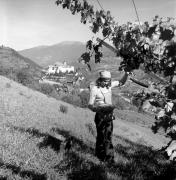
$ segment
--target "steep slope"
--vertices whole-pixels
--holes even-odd
[[[41,67],[33,61],[31,59],[24,57],[18,53],[18,52],[13,49],[6,47],[0,47],[0,65],[4,67],[5,68],[11,68],[11,67],[15,69],[22,68],[27,68],[29,66],[34,67],[32,68],[40,69]]]
[[[143,115],[128,111],[121,112],[120,118],[123,114],[123,119],[116,118],[114,122],[114,138],[115,155],[117,164],[107,167],[101,163],[94,156],[94,148],[96,133],[94,122],[93,123],[94,114],[88,110],[75,107],[66,103],[48,97],[36,91],[30,89],[4,77],[0,76],[0,128],[0,145],[2,154],[0,164],[0,177],[11,179],[40,179],[44,180],[49,179],[102,179],[106,180],[125,179],[145,179],[150,175],[151,177],[162,176],[165,171],[161,168],[167,168],[163,161],[165,161],[161,155],[148,147],[159,148],[168,141],[160,135],[154,135],[148,127],[141,127],[141,124],[128,122],[128,117],[134,120],[138,117],[138,120],[146,118],[146,123],[153,120]],[[57,140],[51,136],[53,133],[68,139],[72,140],[71,148],[68,152],[64,150],[64,145],[61,140]],[[156,167],[158,170],[156,175]]]
[[[48,65],[53,64],[56,62],[61,62],[66,61],[70,64],[77,62],[78,59],[81,55],[86,50],[85,43],[73,41],[67,41],[65,42],[61,42],[61,43],[49,46],[43,46],[35,47],[33,48],[20,51],[18,52],[22,55],[34,60],[39,65],[44,67]],[[114,54],[106,48],[104,48],[105,56],[114,56]]]
[[[24,57],[14,50],[10,48],[6,47],[0,47],[0,71],[2,75],[9,75],[11,72],[12,76],[16,73],[20,71],[24,70],[30,75],[35,78],[36,78],[40,77],[41,73],[41,67],[37,64],[28,58]]]

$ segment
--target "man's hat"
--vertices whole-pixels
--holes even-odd
[[[98,74],[100,74],[100,78],[110,79],[111,77],[111,73],[109,71],[103,70],[105,71],[102,71]]]

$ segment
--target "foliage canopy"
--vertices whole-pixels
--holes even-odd
[[[56,4],[63,7],[61,8],[70,10],[73,15],[77,13],[81,14],[81,23],[89,25],[92,32],[96,34],[96,33],[101,32],[104,38],[105,39],[109,39],[113,44],[117,50],[117,56],[121,56],[122,60],[119,70],[123,70],[130,71],[137,69],[142,65],[146,72],[152,72],[161,74],[165,76],[173,76],[176,66],[176,22],[174,18],[168,18],[164,20],[158,16],[155,16],[152,24],[145,22],[141,24],[134,22],[135,23],[127,22],[126,24],[120,25],[114,21],[114,19],[111,15],[110,11],[106,11],[102,9],[95,11],[93,6],[89,4],[86,0],[81,1],[77,0],[57,0]],[[95,63],[101,62],[102,57],[101,46],[102,46],[101,42],[94,44],[90,39],[86,46],[87,52],[81,55],[81,60],[90,67],[89,63],[94,51],[95,57]]]

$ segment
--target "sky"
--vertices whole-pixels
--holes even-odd
[[[21,50],[30,48],[42,45],[51,45],[59,43],[63,41],[78,41],[85,42],[93,37],[94,35],[90,30],[88,26],[80,23],[80,15],[72,15],[70,11],[65,9],[63,10],[61,6],[56,6],[55,0],[0,0],[0,45],[8,46],[16,50]],[[176,17],[176,0],[134,0],[139,15],[140,21],[151,21],[154,16],[158,15],[165,18],[168,17]],[[95,9],[101,10],[98,1],[99,1],[104,10],[110,10],[111,14],[114,18],[116,22],[120,24],[124,23],[128,21],[133,21],[137,20],[132,0],[87,0],[90,4],[94,5]]]

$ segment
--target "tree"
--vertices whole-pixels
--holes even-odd
[[[93,6],[89,4],[86,0],[81,1],[77,0],[57,0],[56,4],[64,9],[70,10],[73,15],[77,13],[81,15],[81,23],[89,25],[93,33],[101,32],[104,38],[103,40],[108,39],[112,42],[117,51],[115,51],[117,55],[121,57],[122,59],[119,70],[132,71],[141,67],[148,73],[153,72],[160,75],[165,76],[163,77],[169,76],[171,81],[175,73],[176,67],[176,22],[174,18],[168,18],[164,20],[158,16],[158,15],[154,17],[152,24],[145,22],[141,25],[136,23],[127,22],[126,24],[120,25],[116,23],[111,15],[110,11],[98,10],[95,11]],[[81,61],[88,65],[89,69],[91,70],[90,64],[91,56],[95,55],[95,63],[100,63],[103,55],[101,51],[102,40],[95,44],[92,40],[89,40],[86,45],[86,52],[81,55],[80,61]],[[167,95],[165,98],[167,99]]]
[[[105,12],[105,10],[95,11],[93,6],[89,4],[86,0],[81,1],[77,0],[57,0],[56,4],[61,6],[71,11],[72,14],[80,13],[81,17],[81,23],[90,25],[92,32],[96,34],[97,32],[101,31],[104,39],[108,38],[111,42],[112,41],[117,50],[117,55],[121,57],[122,59],[120,70],[126,70],[131,71],[135,69],[138,69],[141,64],[144,68],[146,72],[152,71],[156,73],[161,73],[165,76],[172,76],[174,73],[176,65],[176,22],[174,18],[169,18],[165,21],[161,18],[159,16],[155,16],[151,25],[147,22],[140,25],[133,23],[128,22],[127,24],[119,25],[116,23],[111,15],[110,11]],[[83,61],[87,64],[89,64],[90,58],[92,55],[91,51],[95,52],[95,63],[99,63],[102,57],[101,48],[101,41],[97,44],[93,44],[92,40],[89,40],[86,45],[87,51],[81,57]]]

